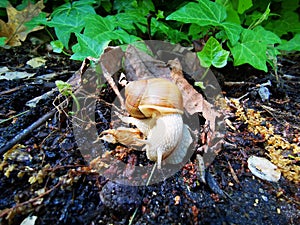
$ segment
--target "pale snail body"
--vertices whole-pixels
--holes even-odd
[[[134,124],[147,138],[147,140],[138,140],[145,144],[145,148],[148,159],[157,162],[158,168],[161,167],[162,160],[172,164],[180,163],[186,154],[188,147],[192,141],[187,125],[184,124],[182,118],[183,110],[183,101],[181,93],[177,86],[172,82],[162,78],[151,78],[153,79],[134,81],[128,84],[125,89],[126,107],[132,117],[124,117],[121,119],[125,122]]]

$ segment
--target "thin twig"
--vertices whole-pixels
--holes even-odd
[[[119,91],[119,90],[113,79],[111,74],[109,74],[109,73],[103,64],[102,62],[101,64],[103,75],[113,90],[117,96],[121,104],[121,108],[124,110],[126,108],[125,105],[124,100],[122,96]]]
[[[1,95],[11,94],[11,93],[16,91],[24,87],[24,85],[22,85],[8,90],[2,91],[0,92],[0,96]]]
[[[28,135],[33,132],[33,130],[39,127],[40,126],[51,117],[53,116],[56,111],[54,110],[56,109],[53,109],[40,118],[24,130],[8,142],[7,142],[5,146],[0,149],[0,156],[10,149],[16,144],[22,140]]]
[[[231,164],[229,161],[227,161],[228,163],[229,168],[231,173],[233,177],[233,178],[237,184],[240,184],[240,182]]]

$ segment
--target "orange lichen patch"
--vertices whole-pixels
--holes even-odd
[[[300,167],[297,163],[299,164],[300,160],[300,148],[297,144],[288,142],[284,137],[274,132],[275,128],[267,119],[262,116],[260,112],[252,109],[245,109],[239,101],[235,99],[231,99],[231,104],[235,106],[236,109],[235,114],[238,118],[238,120],[242,121],[248,125],[248,131],[256,134],[260,134],[264,139],[265,144],[266,154],[271,160],[278,168],[286,179],[295,182],[300,182]]]

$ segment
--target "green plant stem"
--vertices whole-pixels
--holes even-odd
[[[70,95],[73,99],[76,105],[77,109],[77,111],[80,110],[80,105],[78,100],[76,96],[71,92],[69,93]]]
[[[203,75],[202,75],[200,80],[204,80],[210,68],[209,66],[205,71]]]
[[[147,181],[146,186],[148,186],[152,177],[155,170],[157,166],[157,165],[156,161],[153,167],[150,175]]]
[[[20,113],[9,118],[1,120],[0,123],[1,124],[6,122],[12,119],[22,115],[25,114],[31,110],[27,110],[25,111]]]
[[[70,56],[72,55],[68,53],[63,50],[62,49],[62,54],[63,52],[66,56]]]
[[[53,41],[55,40],[53,36],[49,30],[48,30],[46,26],[45,25],[45,29],[48,34]]]
[[[137,213],[138,209],[138,208],[137,206],[134,212],[129,221],[128,225],[132,225],[134,219]]]

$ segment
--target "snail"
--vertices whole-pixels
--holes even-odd
[[[132,144],[134,139],[136,145],[145,145],[144,149],[148,159],[157,162],[158,168],[161,168],[162,161],[172,164],[177,164],[181,162],[185,156],[188,148],[192,141],[187,125],[183,123],[182,115],[184,111],[183,103],[183,99],[180,91],[176,84],[164,78],[152,78],[145,80],[139,80],[130,82],[125,88],[125,105],[127,110],[131,117],[119,115],[120,119],[126,123],[135,125],[137,128],[147,139],[137,137],[132,135],[132,138],[124,138],[124,136],[129,135],[129,137],[131,132],[129,127],[125,133],[124,129],[112,129],[104,131],[101,135],[111,135],[115,141],[124,144]],[[119,140],[131,140],[126,143]]]

